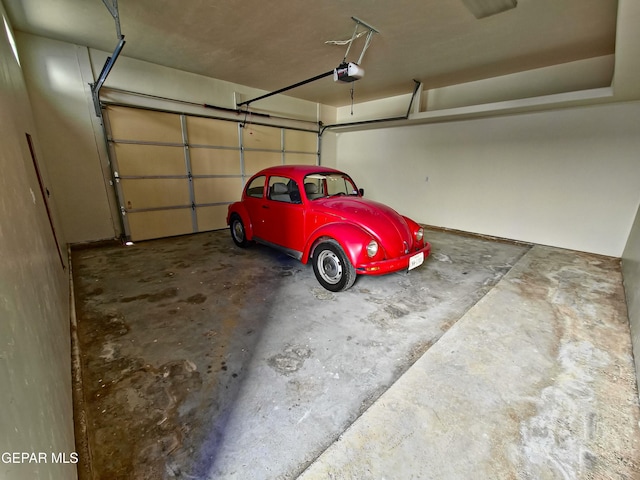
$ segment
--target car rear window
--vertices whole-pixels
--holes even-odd
[[[266,177],[264,176],[259,176],[252,180],[247,187],[246,192],[247,196],[258,198],[262,198],[263,194]]]

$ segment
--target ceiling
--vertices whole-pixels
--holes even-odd
[[[547,66],[615,53],[617,0],[519,0],[515,9],[477,20],[461,0],[282,0],[267,2],[263,0],[190,0],[186,2],[171,0],[119,0],[120,28],[127,41],[121,55],[268,91],[277,90],[331,70],[342,62],[347,46],[327,45],[326,41],[351,39],[356,23],[350,17],[357,17],[377,30],[361,64],[367,74],[355,83],[336,83],[328,77],[288,91],[287,95],[329,105],[342,106],[351,103],[350,90],[353,85],[355,103],[412,92],[415,78],[428,89],[494,77]],[[112,53],[118,41],[114,19],[101,0],[2,0],[14,29]],[[362,51],[365,36],[354,41],[347,61],[356,61]]]

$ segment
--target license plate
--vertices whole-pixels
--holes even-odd
[[[424,252],[420,252],[420,253],[414,255],[410,257],[408,270],[411,270],[419,266],[423,263],[424,259]]]

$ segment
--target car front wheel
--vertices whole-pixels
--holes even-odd
[[[230,221],[230,229],[231,235],[233,240],[236,245],[243,248],[247,247],[250,243],[246,237],[246,233],[244,225],[239,215],[234,214]]]
[[[320,284],[326,289],[333,292],[337,292],[345,290],[351,287],[355,281],[356,277],[355,269],[338,243],[334,240],[327,240],[316,247],[313,254],[313,266],[315,275]]]

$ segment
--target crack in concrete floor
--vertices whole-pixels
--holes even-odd
[[[249,478],[295,478],[349,429],[398,379],[437,345],[443,334],[492,289],[531,247],[429,230],[434,253],[423,266],[409,274],[359,278],[351,290],[335,295],[318,286],[311,268],[263,246],[242,250],[234,246],[226,231],[144,242],[131,247],[111,246],[73,250],[72,254],[88,435],[94,479]],[[521,433],[532,446],[539,430],[534,420]],[[580,277],[568,270],[557,284]],[[527,295],[547,295],[534,287]],[[398,437],[396,447],[408,441]]]

